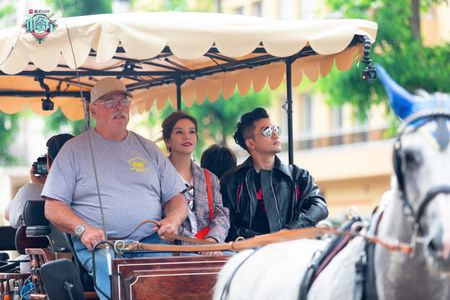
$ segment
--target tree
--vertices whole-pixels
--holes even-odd
[[[15,162],[15,158],[9,152],[9,145],[12,143],[14,135],[17,131],[18,127],[18,114],[10,115],[5,114],[0,112],[0,166],[11,165]],[[11,3],[7,3],[2,7],[0,9],[0,19],[3,23],[4,20],[9,17],[15,12],[15,6]]]
[[[2,20],[2,19],[10,16],[15,12],[15,8],[13,4],[12,3],[8,3],[1,7],[0,10],[0,20]]]
[[[0,112],[0,166],[13,165],[16,161],[15,157],[9,153],[9,146],[12,142],[15,135],[18,129],[18,114],[10,115],[5,114]]]
[[[417,17],[412,17],[418,12],[414,12],[414,6],[418,0],[400,0],[396,1],[384,0],[375,1],[367,0],[352,1],[344,0],[327,0],[328,5],[333,9],[340,11],[345,18],[360,18],[371,19],[378,23],[379,27],[376,41],[372,56],[374,62],[383,65],[397,82],[411,92],[418,89],[423,89],[429,92],[441,91],[450,92],[450,86],[446,75],[450,74],[450,45],[446,44],[434,47],[426,47],[422,45],[421,37],[416,35],[417,25]],[[342,74],[334,69],[329,76],[321,80],[316,86],[318,90],[326,94],[332,104],[341,105],[348,102],[354,106],[360,119],[366,119],[368,111],[372,104],[377,104],[386,99],[384,90],[379,82],[369,83],[361,81],[361,73],[365,65],[360,63],[359,67]],[[423,0],[419,5],[424,10],[434,4],[442,1]]]
[[[93,1],[89,0],[61,0],[62,5],[64,10],[64,17],[78,16],[98,14],[108,13],[112,13],[112,0],[97,0]],[[53,7],[55,12],[61,11],[60,0],[46,0],[47,3]]]
[[[199,0],[195,1],[181,0],[155,0],[151,1],[145,0],[130,0],[132,9],[136,11],[201,11],[205,12],[207,11],[211,12],[215,10],[215,6],[212,0]]]

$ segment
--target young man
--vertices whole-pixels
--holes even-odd
[[[93,274],[92,249],[95,244],[108,238],[117,238],[126,236],[145,219],[159,221],[160,227],[142,226],[131,235],[129,239],[153,243],[162,243],[166,233],[178,233],[178,228],[187,216],[188,209],[185,199],[180,193],[186,188],[171,163],[154,143],[126,129],[129,119],[130,94],[120,80],[113,78],[106,78],[99,81],[91,91],[90,113],[96,121],[96,127],[78,136],[67,143],[58,156],[47,179],[42,195],[47,198],[45,210],[46,217],[59,229],[72,235],[74,246],[78,259],[91,275]],[[96,251],[96,281],[101,290],[99,295],[102,300],[110,296],[110,281],[106,262],[107,252],[101,249]]]
[[[280,128],[272,123],[265,109],[257,108],[252,111],[243,115],[237,125],[237,129],[234,135],[236,143],[249,152],[250,156],[245,162],[230,170],[221,179],[221,191],[224,205],[230,209],[230,219],[231,227],[227,239],[231,241],[239,237],[249,238],[256,235],[276,232],[285,229],[293,229],[313,226],[319,221],[328,217],[328,212],[325,200],[308,171],[293,165],[284,165],[276,155],[281,151],[280,134]]]
[[[29,174],[32,183],[28,183],[20,188],[14,198],[5,210],[5,219],[9,221],[11,227],[16,228],[24,224],[22,218],[24,208],[27,201],[40,200],[42,191],[47,175],[43,174],[37,175],[33,165],[30,170]],[[74,137],[70,134],[59,134],[51,137],[46,143],[47,149],[47,170],[50,170],[51,166],[59,151],[66,141]]]

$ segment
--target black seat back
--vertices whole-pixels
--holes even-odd
[[[15,250],[15,239],[16,229],[12,227],[8,226],[0,226],[0,251],[13,250]]]
[[[50,300],[67,299],[81,300],[85,299],[82,285],[75,266],[73,262],[67,259],[60,259],[58,260],[50,261],[42,265],[40,271],[41,276],[47,295]]]
[[[48,220],[46,219],[44,210],[45,206],[45,201],[41,199],[42,200],[30,200],[25,203],[23,213],[22,211],[22,216],[25,226],[20,226],[17,230],[15,237],[15,243],[17,251],[21,254],[25,254],[25,248],[46,248],[49,244],[47,236],[49,235],[51,231]]]
[[[8,226],[0,226],[0,251],[9,251],[16,250],[15,243],[15,239],[16,229],[12,227]],[[0,252],[0,272],[11,272],[18,266],[19,262],[13,263],[15,262],[8,262],[9,258],[9,254],[5,252]]]
[[[26,202],[24,208],[23,214],[22,216],[26,226],[47,226],[49,225],[49,221],[45,218],[45,200],[32,200]]]

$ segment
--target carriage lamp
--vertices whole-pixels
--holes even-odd
[[[371,64],[366,66],[362,73],[362,78],[363,80],[372,81],[376,80],[377,76],[376,72],[376,68]]]
[[[50,101],[51,94],[50,89],[48,85],[44,83],[44,75],[38,72],[39,73],[35,76],[34,80],[39,82],[40,86],[45,92],[45,99],[41,99],[42,103],[42,110],[47,111],[54,110],[54,103],[51,99]]]
[[[45,98],[47,99],[41,99],[42,103],[42,110],[47,111],[55,110],[54,109],[54,102],[48,97]]]
[[[365,80],[369,81],[373,81],[377,79],[376,69],[374,65],[373,66],[372,61],[370,57],[371,43],[370,39],[366,36],[364,36],[363,57],[362,62],[367,65],[366,66],[362,73],[362,79]]]

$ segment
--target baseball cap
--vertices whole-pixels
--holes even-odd
[[[129,97],[133,98],[132,94],[126,90],[124,83],[120,80],[116,78],[111,77],[107,77],[98,81],[95,86],[91,89],[91,103],[92,103],[96,102],[99,98],[109,93],[119,91],[119,92],[123,92],[129,96]]]
[[[60,134],[52,136],[47,142],[46,145],[48,149],[47,150],[48,156],[53,160],[54,160],[60,150],[65,143],[70,139],[74,137],[73,135],[69,134]]]

